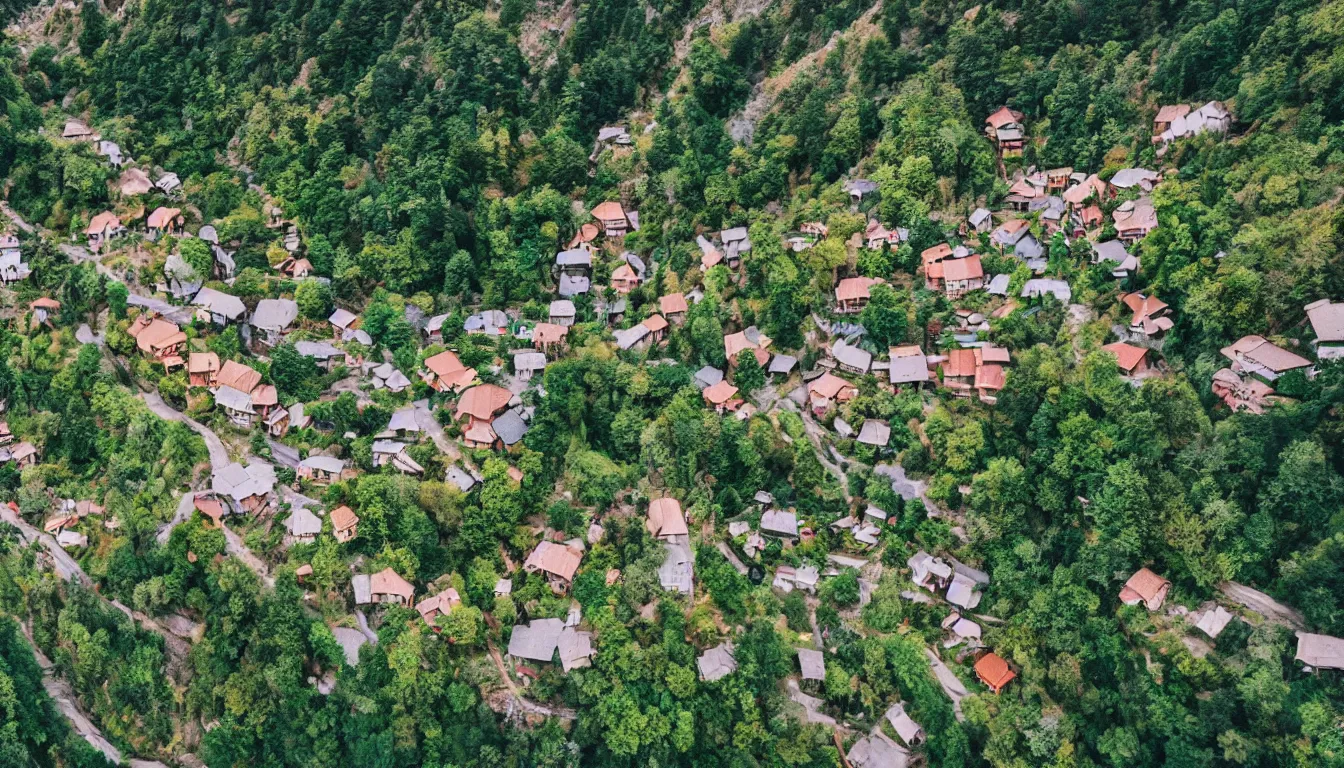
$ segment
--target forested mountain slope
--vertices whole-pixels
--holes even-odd
[[[1307,304],[1344,298],[1344,0],[941,2],[666,0],[93,0],[17,9],[0,57],[0,166],[8,208],[38,229],[23,236],[33,277],[4,287],[0,391],[14,436],[41,447],[40,463],[0,465],[0,500],[37,525],[61,498],[100,499],[117,525],[88,526],[80,560],[98,591],[60,583],[12,536],[0,555],[0,606],[24,620],[107,732],[128,754],[225,766],[836,766],[898,700],[928,734],[913,754],[935,768],[1344,766],[1344,672],[1301,669],[1294,630],[1344,637],[1344,367],[1319,351]],[[360,314],[369,349],[343,348],[323,370],[289,343],[257,353],[235,328],[186,319],[182,349],[251,367],[279,404],[308,403],[315,426],[277,434],[215,406],[193,374],[138,355],[132,325],[161,282],[169,255],[205,259],[200,281],[257,303],[294,296],[301,342],[332,342],[333,308]],[[556,319],[557,253],[572,248],[602,202],[638,212],[637,230],[595,248],[592,285],[611,283],[632,252],[650,272],[631,292],[575,296],[567,342],[518,398],[529,429],[509,453],[468,436],[459,393],[426,384],[445,348],[471,377],[502,386],[538,323]],[[359,538],[291,542],[272,520],[220,531],[182,494],[207,489],[223,463],[182,423],[159,418],[176,408],[223,434],[224,459],[339,456],[353,471],[319,487],[294,466],[281,469],[285,512],[300,491],[360,517]],[[1092,254],[1138,191],[1101,199],[1085,236],[1047,231],[1040,210],[1012,202],[1035,172],[1063,168],[1110,182],[1121,169],[1157,169],[1147,190],[1157,226],[1125,244],[1139,264],[1120,279]],[[150,238],[96,255],[72,247],[101,212],[142,219],[147,205],[87,142],[65,140],[74,118],[116,143],[133,166],[178,174],[186,229],[214,228],[236,271],[224,280],[207,250]],[[948,647],[949,605],[911,587],[912,555],[954,556],[990,579],[971,617],[1017,678],[990,694],[965,647]],[[852,373],[854,395],[822,414],[800,374],[845,368],[828,336],[845,321],[863,324],[862,351],[892,366],[902,346],[937,358],[930,387],[893,387],[886,372]],[[0,746],[16,765],[70,765],[87,758],[39,704],[40,738],[27,735],[22,703],[36,698],[28,663],[6,661],[0,668]],[[570,595],[595,646],[590,668],[505,670],[514,624],[570,617]],[[1250,408],[1232,408],[1217,379],[1247,335],[1311,357]],[[434,623],[406,605],[350,618],[351,576],[385,569],[461,604]],[[680,499],[695,579],[690,599],[662,588],[666,551],[639,511],[658,498]],[[994,396],[962,399],[941,388],[954,354],[980,348],[979,324],[1013,359]],[[981,251],[985,275],[1008,276],[1005,300],[929,283],[929,252],[947,242]],[[1169,325],[1148,349],[1155,375],[1133,378],[1102,345],[1135,334],[1133,295],[1160,297]],[[1187,625],[1244,583],[1297,610],[1275,622],[1250,606],[1214,640]],[[1160,107],[1218,101],[1232,112],[1231,130],[1154,142]],[[542,538],[583,540],[586,553],[563,598],[523,562]],[[965,221],[980,207],[1040,235],[1038,273]],[[832,566],[831,552],[871,559],[860,574],[840,563],[813,594],[771,588],[771,575]],[[1121,604],[1121,586],[1143,566],[1172,582],[1166,610]],[[410,414],[418,478],[379,464],[395,415]],[[804,682],[831,723],[799,715],[795,648],[824,650],[822,679]],[[753,243],[734,270],[705,261],[708,239],[741,226]],[[996,151],[985,120],[1004,106],[1021,114],[1022,156]],[[776,500],[808,534],[743,548]],[[753,409],[729,416],[693,375],[722,368]],[[619,343],[641,320],[679,313],[685,316],[652,351]],[[837,314],[839,280],[878,277],[861,313]],[[365,356],[410,375],[404,392],[371,391]],[[142,621],[172,615],[191,623],[184,653]],[[861,547],[850,530],[872,504],[885,514],[877,546]],[[755,359],[759,333],[799,365],[778,377]],[[730,642],[737,670],[712,681],[698,660]],[[1064,302],[1020,294],[1036,276],[1067,282]],[[930,653],[971,688],[964,700],[930,671]],[[374,635],[351,664],[333,630]],[[507,311],[507,334],[479,336],[487,310]],[[891,430],[876,447],[852,438],[868,420]],[[869,249],[870,220],[905,233]],[[595,141],[611,125],[628,129],[628,145]],[[62,304],[39,321],[33,299],[55,296]],[[289,251],[271,217],[295,226]],[[293,273],[300,252],[318,282]],[[752,331],[741,357],[725,345]],[[441,335],[410,322],[437,316]]]

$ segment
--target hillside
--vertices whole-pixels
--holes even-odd
[[[102,764],[94,751],[180,766],[655,766],[1299,768],[1344,764],[1344,0],[1171,3],[689,0],[61,0],[2,3],[0,261],[0,607],[30,636],[73,729],[48,704],[18,633],[0,625],[16,659],[0,664],[1,763],[47,766]]]

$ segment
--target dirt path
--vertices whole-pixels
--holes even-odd
[[[545,706],[532,701],[524,697],[522,693],[510,678],[501,655],[492,642],[487,641],[488,652],[499,674],[509,693],[510,702],[509,709],[515,707],[523,714],[531,714],[570,720],[576,719],[576,712],[571,709]],[[501,714],[512,715],[515,711],[508,711]]]
[[[63,679],[56,675],[54,665],[36,645],[28,635],[28,627],[23,627],[23,636],[28,643],[38,664],[43,672],[43,687],[76,733],[113,763],[120,766],[122,759],[122,753],[103,736],[100,730],[84,712],[69,684]]]
[[[218,471],[232,462],[222,440],[211,430],[165,403],[157,392],[143,392],[139,396],[154,413],[163,419],[183,423],[201,436],[206,444],[213,470]]]
[[[51,559],[53,569],[62,580],[68,582],[77,581],[86,586],[92,586],[92,581],[73,557],[57,544],[54,538],[27,523],[7,505],[0,505],[0,519],[18,529],[25,543],[39,542],[47,551]]]
[[[970,694],[964,684],[931,649],[926,648],[926,654],[928,655],[933,673],[946,695],[952,700],[955,717],[959,721],[964,721],[964,716],[961,709],[961,700]]]

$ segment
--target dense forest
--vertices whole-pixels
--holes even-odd
[[[1328,768],[1344,766],[1344,662],[1304,666],[1298,632],[1344,638],[1344,365],[1330,356],[1306,306],[1344,298],[1344,0],[857,2],[706,0],[88,0],[6,3],[0,58],[0,164],[6,213],[32,275],[0,285],[0,504],[0,765],[104,766],[47,697],[33,650],[45,655],[105,737],[125,755],[189,766],[906,766],[946,768]],[[1131,168],[1154,169],[1151,187],[1102,196],[1084,237],[1013,200],[1048,168],[1096,176],[1099,188]],[[1251,407],[1233,406],[1219,378],[1250,336],[1304,358]],[[275,464],[273,512],[212,522],[200,500],[230,465]],[[246,422],[183,359],[240,365],[258,407],[303,405],[309,423]],[[551,619],[592,637],[588,665],[518,662],[512,637]],[[988,578],[974,611],[918,590],[911,561],[926,551]],[[952,358],[989,340],[1012,355],[996,397],[954,397]],[[1132,297],[1160,297],[1168,324],[1146,353],[1154,375],[1130,376],[1108,343],[1131,338]],[[1007,292],[943,290],[930,280],[930,250],[969,249]],[[902,346],[934,359],[929,387],[893,386],[885,367],[848,371],[832,340],[848,340],[893,367]],[[538,339],[557,320],[558,254],[588,246],[592,289],[575,294],[558,355]],[[695,583],[687,595],[667,587],[668,539],[649,523],[653,501],[676,499]],[[517,443],[480,442],[468,394],[497,389],[528,425]],[[1153,123],[1165,105],[1226,104],[1232,127],[1162,142]],[[255,328],[212,321],[170,285],[175,262],[202,285],[241,300]],[[1093,245],[1118,240],[1122,213],[1151,202],[1155,226],[1126,245],[1137,266],[1119,278]],[[540,544],[578,541],[583,556],[561,589],[531,562]],[[359,602],[356,581],[389,569],[415,591],[407,605]],[[290,299],[298,312],[280,344],[259,342],[261,303]],[[181,328],[180,359],[148,354],[143,327],[159,314]],[[1171,583],[1161,611],[1121,597],[1141,567]],[[1019,220],[1043,249],[1034,268],[998,240],[998,223]],[[1019,116],[1022,152],[1004,152],[985,120],[1004,107]],[[897,736],[907,762],[866,762],[855,742]],[[823,368],[853,388],[825,410],[807,399]],[[181,189],[128,192],[128,167],[180,177]],[[195,237],[153,236],[142,219],[168,205]],[[877,278],[861,312],[838,312],[838,284]],[[604,202],[633,213],[630,233],[588,228]],[[794,536],[753,541],[775,507],[795,515]],[[475,390],[437,386],[433,361],[448,353]],[[101,251],[92,240],[104,211],[134,231]],[[993,692],[977,662],[990,650],[1016,677]],[[701,378],[709,368],[746,404],[729,414]],[[750,241],[735,263],[707,258],[738,227]],[[39,531],[84,536],[64,567]],[[897,702],[923,729],[917,744],[884,716]],[[1236,615],[1215,634],[1193,628],[1216,602]],[[711,680],[703,660],[728,643],[734,671]],[[821,678],[800,678],[798,648],[823,654]],[[315,537],[290,526],[307,503],[322,510]],[[451,589],[457,604],[435,620],[416,608]],[[1022,293],[1028,280],[1064,281],[1069,297]],[[1282,612],[1238,605],[1227,585],[1252,591]],[[955,645],[949,626],[975,617],[977,643]],[[815,591],[780,584],[808,567],[823,572]],[[72,139],[72,120],[125,156],[113,165],[98,141]],[[855,536],[872,508],[884,514],[873,544]],[[313,479],[311,458],[340,459],[331,481]],[[358,536],[336,534],[340,507],[358,516]],[[534,346],[547,355],[531,381],[518,375]],[[344,309],[368,342],[331,330]],[[891,430],[876,446],[854,435],[869,422]],[[873,221],[903,234],[872,248]],[[643,322],[654,343],[622,343]],[[388,441],[416,435],[392,460]],[[616,290],[637,260],[641,280]],[[967,226],[983,207],[991,227]]]

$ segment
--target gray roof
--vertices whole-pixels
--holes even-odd
[[[353,666],[357,665],[359,660],[359,649],[368,642],[367,637],[359,630],[349,627],[334,627],[332,631],[334,637],[341,646],[348,665]],[[365,575],[364,580],[367,589],[369,578]]]
[[[854,179],[845,183],[844,189],[851,194],[865,195],[877,191],[879,187],[877,183],[873,181],[865,179]]]
[[[748,227],[735,227],[723,230],[720,234],[721,241],[726,244],[748,240]]]
[[[578,630],[572,626],[566,626],[559,635],[557,646],[563,670],[567,672],[573,669],[591,666],[591,658],[593,654],[592,639],[592,633]]]
[[[527,434],[528,426],[516,409],[511,409],[501,414],[492,421],[491,426],[495,433],[506,446],[511,446],[517,444]]]
[[[723,371],[712,366],[707,365],[698,370],[694,375],[694,379],[697,386],[703,389],[714,385],[722,381],[725,375]]]
[[[1066,281],[1051,279],[1032,279],[1025,282],[1021,295],[1023,297],[1034,298],[1048,293],[1054,295],[1061,303],[1068,304],[1071,299],[1071,290]]]
[[[798,648],[797,653],[803,680],[825,680],[825,665],[823,652],[811,649]]]
[[[559,252],[556,257],[556,264],[560,266],[581,266],[590,267],[592,263],[592,254],[588,249],[580,248],[576,248]]]
[[[491,310],[483,310],[466,318],[463,326],[465,331],[483,331],[489,334],[495,334],[499,329],[508,327],[509,317],[501,310],[493,309]]]
[[[387,429],[390,431],[406,431],[417,432],[421,431],[415,417],[415,411],[411,408],[405,408],[397,411],[392,415]]]
[[[207,242],[218,244],[218,236],[216,228],[211,225],[204,225],[198,230],[197,237],[200,239]]]
[[[515,371],[525,371],[523,370],[538,371],[542,370],[546,367],[547,359],[544,353],[538,352],[524,352],[513,356],[514,365]]]
[[[1005,273],[994,276],[990,281],[987,290],[990,295],[1006,295],[1011,279],[1011,275]]]
[[[629,349],[640,342],[650,334],[649,329],[642,324],[638,324],[630,328],[612,332],[618,347],[623,350]]]
[[[1043,256],[1045,252],[1045,247],[1036,237],[1028,233],[1020,239],[1018,241],[1014,248],[1014,255],[1018,258],[1026,260],[1039,258]]]
[[[982,207],[977,209],[969,216],[969,223],[973,226],[978,226],[982,223],[990,219],[992,214],[988,209]]]
[[[291,535],[296,537],[307,536],[315,536],[322,532],[322,521],[312,511],[305,507],[299,507],[292,512],[290,516],[285,522],[285,526]]]
[[[516,625],[513,629],[508,648],[508,654],[516,658],[545,662],[551,662],[558,647],[561,633],[564,629],[563,620],[552,618],[534,620],[528,625]]]
[[[371,582],[369,574],[357,574],[352,576],[351,581],[351,585],[354,596],[355,603],[358,605],[370,604],[371,600]]]
[[[252,317],[251,324],[255,327],[266,330],[283,330],[287,328],[294,322],[298,315],[298,306],[293,300],[285,299],[262,299],[257,305]]]
[[[467,471],[458,465],[454,464],[447,469],[446,476],[446,480],[456,486],[465,493],[470,491],[477,483],[476,478]]]
[[[709,649],[696,660],[702,679],[710,682],[718,680],[735,671],[737,667],[733,654],[733,646],[729,643],[725,643]]]
[[[444,323],[450,315],[450,313],[443,313],[429,318],[426,322],[423,330],[430,332],[440,331]]]
[[[238,502],[249,497],[269,493],[274,487],[276,480],[274,466],[261,462],[254,462],[245,468],[240,464],[235,462],[215,472],[212,478],[212,489],[215,493],[229,497]]]
[[[798,533],[797,518],[794,512],[783,510],[768,510],[761,515],[760,529],[765,532],[797,537]]]
[[[562,296],[568,297],[589,293],[591,282],[587,276],[577,276],[566,274],[561,274],[559,280],[558,293]]]
[[[665,590],[679,592],[683,594],[691,594],[693,590],[694,559],[688,545],[683,543],[668,541],[665,545],[666,555],[663,563],[658,570],[660,583]]]
[[[1142,168],[1129,168],[1117,172],[1110,181],[1111,186],[1123,189],[1132,187],[1137,185],[1146,188],[1151,188],[1152,184],[1158,179],[1158,173]]]
[[[778,354],[773,356],[768,367],[768,373],[774,374],[778,373],[787,374],[797,365],[798,361],[796,357],[786,355]]]
[[[975,590],[976,582],[961,573],[956,573],[948,589],[946,597],[949,602],[967,610],[975,608],[980,602],[982,595]]]
[[[1344,669],[1344,639],[1325,635],[1315,634],[1299,631],[1296,635],[1298,642],[1295,658],[1312,667],[1327,669]]]
[[[889,379],[892,384],[924,382],[929,380],[928,368],[925,356],[921,354],[908,356],[892,358],[889,363]]]
[[[885,422],[872,419],[866,419],[857,438],[858,442],[879,447],[885,447],[890,439],[891,427]]]
[[[318,454],[309,456],[300,462],[298,466],[313,469],[331,474],[339,474],[345,467],[345,462],[338,458]]]
[[[401,453],[405,450],[406,444],[394,440],[382,439],[376,439],[371,447],[374,454],[389,454],[393,455]]]
[[[846,757],[852,768],[907,768],[910,763],[910,756],[908,752],[893,741],[880,730],[875,730],[852,746]]]
[[[1110,261],[1122,263],[1128,258],[1129,254],[1123,242],[1118,239],[1093,244],[1092,248],[1093,254],[1093,263],[1099,263],[1105,261]]]
[[[358,316],[348,310],[341,308],[336,308],[328,319],[329,322],[343,329],[359,318]]]
[[[862,372],[867,372],[872,362],[872,354],[858,347],[848,345],[842,339],[838,339],[833,343],[831,353],[837,361],[845,366],[857,369]]]
[[[214,313],[223,315],[229,319],[236,320],[242,317],[246,311],[245,305],[239,298],[208,287],[202,287],[193,300],[193,304],[203,307]]]
[[[297,352],[303,356],[323,360],[335,357],[343,357],[345,353],[327,341],[298,341],[294,345]]]
[[[554,317],[574,317],[576,314],[576,308],[572,301],[564,299],[551,301],[549,309],[549,316]]]
[[[227,385],[221,385],[214,390],[214,397],[216,405],[235,411],[246,413],[254,413],[250,394],[242,392]]]

